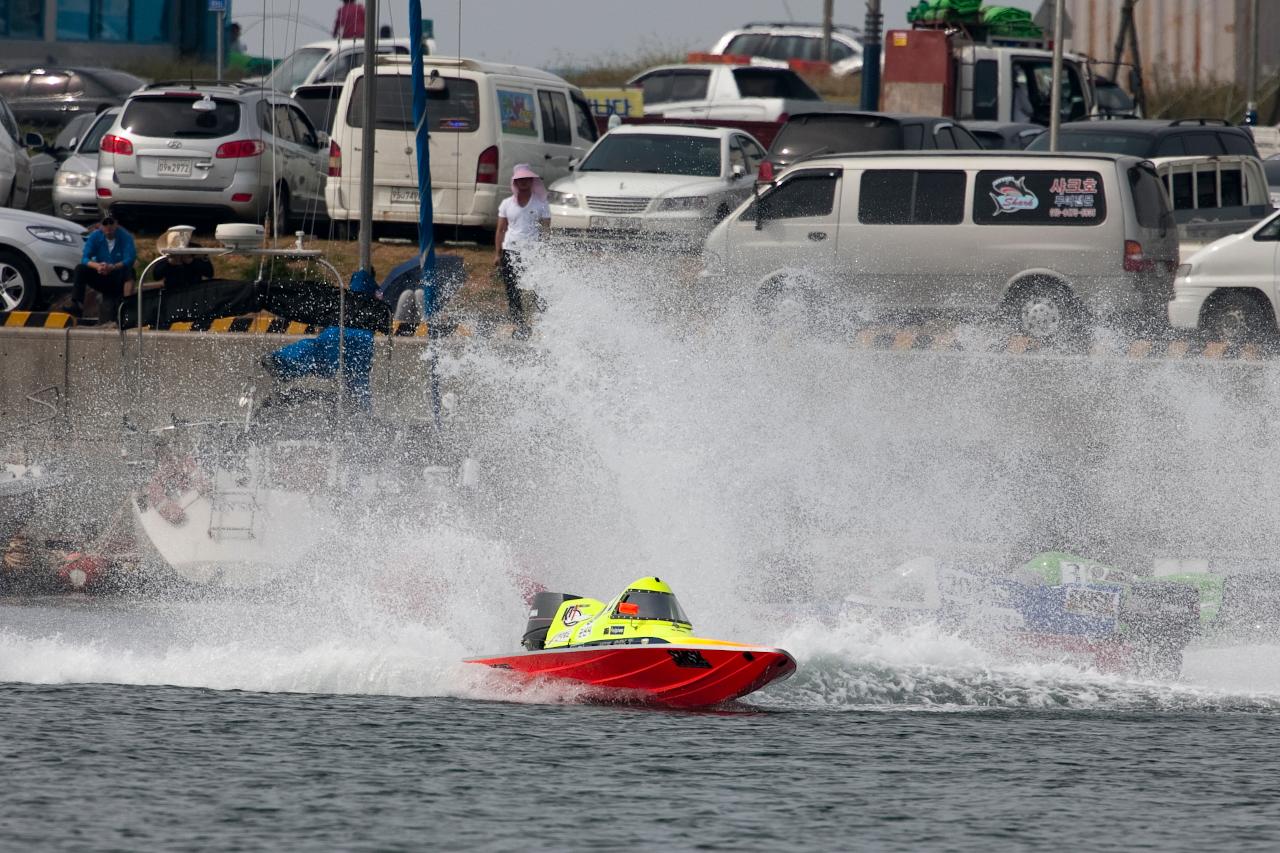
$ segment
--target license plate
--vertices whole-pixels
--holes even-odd
[[[391,203],[397,203],[416,204],[420,201],[417,188],[391,188]]]
[[[594,216],[590,218],[590,227],[597,228],[615,230],[638,231],[641,227],[641,219],[633,217],[600,217]]]
[[[157,177],[189,177],[192,173],[192,164],[190,160],[183,160],[161,159],[157,161]]]

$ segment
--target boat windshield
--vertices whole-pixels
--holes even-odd
[[[662,592],[635,590],[628,590],[622,597],[613,614],[617,618],[631,618],[659,620],[691,624],[674,595]]]

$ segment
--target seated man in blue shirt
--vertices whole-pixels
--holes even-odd
[[[136,278],[134,270],[136,251],[133,237],[108,215],[102,219],[100,228],[91,232],[86,238],[81,263],[76,267],[70,310],[77,317],[82,313],[86,287],[91,287],[103,296],[103,309],[99,313],[100,318],[113,318],[119,299],[132,295]]]

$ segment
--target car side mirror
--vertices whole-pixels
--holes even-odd
[[[746,170],[744,166],[740,164],[734,164],[731,169],[731,178],[734,180],[738,180],[745,176]]]
[[[36,148],[41,149],[45,148],[45,139],[41,134],[34,132],[27,132],[24,136],[24,145],[28,148]]]
[[[576,157],[570,159],[568,163],[568,167],[570,171],[575,171],[582,159]]]
[[[316,131],[316,145],[318,149],[327,149],[330,144],[330,138],[328,133],[320,130]]]

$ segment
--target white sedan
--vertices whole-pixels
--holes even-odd
[[[42,291],[69,290],[73,283],[75,267],[80,263],[86,229],[80,225],[50,216],[7,208],[0,208],[0,311],[33,310]]]
[[[1277,286],[1277,271],[1280,258],[1280,212],[1243,232],[1223,237],[1194,253],[1178,269],[1174,298],[1169,304],[1169,319],[1174,328],[1201,330],[1217,340],[1238,342],[1275,335],[1280,290]]]
[[[729,128],[651,125],[623,125],[604,135],[568,176],[553,183],[548,194],[553,232],[563,236],[633,241],[658,240],[696,248],[717,223],[751,194],[759,166],[766,154],[762,146],[747,133]]]

